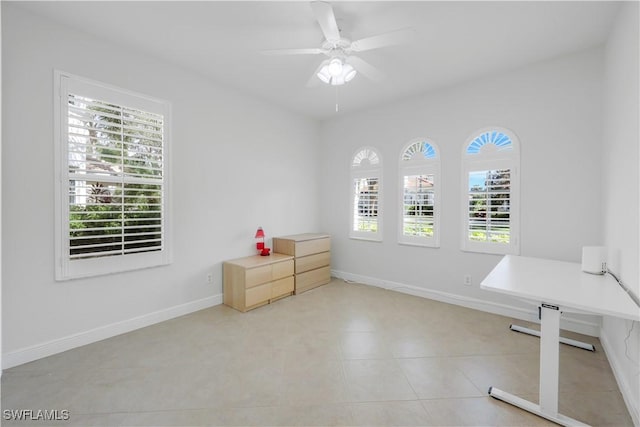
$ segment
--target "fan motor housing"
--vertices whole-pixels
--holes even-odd
[[[345,38],[342,38],[336,41],[328,41],[328,40],[323,43],[322,48],[326,51],[325,54],[330,57],[342,57],[346,56],[348,50],[351,46],[351,41]]]

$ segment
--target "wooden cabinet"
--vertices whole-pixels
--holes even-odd
[[[304,234],[293,235],[273,238],[273,244],[274,252],[295,256],[295,293],[297,294],[327,283],[331,280],[330,261],[330,236],[325,234],[306,233]]]
[[[223,262],[223,290],[224,304],[243,312],[271,302],[280,298],[291,295],[295,290],[294,273],[294,257],[289,255],[274,253],[268,256],[256,255]]]

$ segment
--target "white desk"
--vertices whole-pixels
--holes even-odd
[[[614,279],[609,276],[594,275],[582,272],[581,264],[535,258],[506,255],[481,283],[480,288],[539,303],[541,308],[540,355],[540,373],[539,406],[533,403],[493,387],[489,388],[489,394],[493,397],[504,401],[562,425],[586,425],[581,422],[558,413],[559,336],[561,313],[571,311],[618,317],[640,321],[640,310]]]

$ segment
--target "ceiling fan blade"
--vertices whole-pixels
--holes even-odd
[[[328,63],[329,60],[325,60],[320,63],[320,64],[313,73],[309,79],[306,84],[306,87],[312,88],[318,86],[321,82],[317,75],[320,71],[323,66]]]
[[[294,48],[292,49],[283,49],[265,50],[261,51],[262,54],[267,55],[289,55],[320,54],[325,53],[325,50],[320,48]]]
[[[354,52],[359,52],[395,45],[410,43],[415,37],[415,30],[412,28],[407,28],[386,33],[357,40],[352,42],[350,48]]]
[[[330,3],[322,1],[311,1],[311,7],[316,18],[327,41],[334,42],[340,40],[340,35],[334,13]]]
[[[385,76],[382,72],[367,62],[358,57],[353,56],[349,56],[346,60],[346,62],[354,67],[358,73],[360,73],[372,81],[377,82],[384,80]]]

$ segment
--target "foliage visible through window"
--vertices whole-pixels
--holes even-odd
[[[508,169],[498,170],[474,171],[469,173],[469,203],[468,238],[473,241],[484,241],[500,243],[510,243],[510,203],[511,171]]]
[[[480,133],[469,140],[464,150],[464,168],[465,177],[463,182],[466,208],[465,217],[465,239],[463,245],[464,249],[473,251],[504,254],[508,253],[515,254],[519,253],[518,232],[518,220],[519,180],[517,174],[519,155],[517,141],[512,133],[505,130],[492,129]]]
[[[154,114],[127,108],[69,93],[68,123],[69,223],[70,255],[72,259],[157,250],[162,248],[162,157],[163,117]]]
[[[170,105],[166,102],[56,71],[56,93],[60,96],[56,109],[56,153],[59,160],[57,171],[62,178],[60,185],[56,188],[56,257],[56,278],[60,280],[97,275],[167,264],[170,260],[168,248],[167,210],[168,198],[167,171],[168,123]]]

